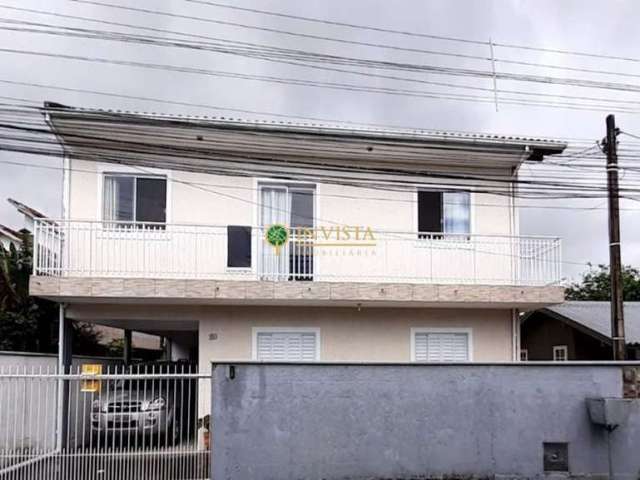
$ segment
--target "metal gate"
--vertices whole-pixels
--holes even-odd
[[[208,479],[210,455],[208,442],[209,414],[207,409],[211,375],[198,373],[196,368],[187,364],[161,363],[128,367],[88,365],[71,369],[65,373],[43,369],[10,368],[0,371],[0,479],[51,480],[63,479],[96,480]]]

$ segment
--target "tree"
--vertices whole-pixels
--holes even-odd
[[[569,286],[565,291],[565,295],[568,300],[599,301],[610,301],[610,285],[611,287],[609,267],[603,264],[594,267],[590,264],[590,269],[582,275],[582,280]],[[622,271],[623,293],[623,299],[626,301],[640,301],[640,271],[630,266],[624,266]]]
[[[11,243],[8,249],[0,246],[0,349],[5,350],[36,351],[49,351],[51,347],[51,336],[46,325],[55,316],[56,308],[53,302],[33,299],[28,293],[28,282],[32,268],[31,235],[24,229],[21,233],[21,244],[18,249]]]
[[[32,271],[32,235],[26,230],[22,230],[20,248],[12,244],[7,249],[0,245],[0,350],[39,352],[57,352],[58,308],[56,302],[29,296],[29,278]],[[91,325],[73,323],[73,349],[76,353],[95,354],[98,348],[100,336]]]

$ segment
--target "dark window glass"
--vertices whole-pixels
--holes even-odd
[[[424,191],[418,191],[418,232],[442,232],[442,192]]]
[[[227,266],[235,268],[250,268],[252,259],[251,252],[251,227],[247,226],[231,226],[227,226]]]
[[[299,191],[293,190],[291,193],[291,227],[313,227],[314,223],[313,221],[314,213],[314,195],[313,191]]]
[[[157,178],[148,178],[140,177],[136,179],[136,221],[141,222],[153,222],[164,223],[166,220],[166,180]]]

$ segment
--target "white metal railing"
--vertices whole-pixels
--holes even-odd
[[[338,237],[330,226],[323,230],[291,229],[286,243],[276,249],[265,241],[265,227],[250,227],[250,259],[244,267],[237,268],[229,264],[227,226],[85,221],[44,220],[36,222],[34,234],[34,274],[45,276],[243,280],[373,282],[471,284],[537,286],[556,284],[561,281],[561,239],[547,237],[401,232],[374,230],[367,238]]]
[[[196,366],[175,364],[104,366],[101,373],[91,374],[83,373],[80,367],[71,367],[64,373],[42,368],[0,367],[0,478],[13,480],[76,479],[130,480],[139,479],[208,479],[210,458],[209,441],[209,411],[201,407],[211,394],[210,374],[197,373]]]

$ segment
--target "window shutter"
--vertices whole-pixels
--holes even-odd
[[[259,332],[257,335],[257,359],[271,361],[316,361],[316,349],[317,341],[316,334],[312,332]]]
[[[467,333],[417,333],[415,336],[415,361],[421,362],[460,362],[469,361],[469,337]]]
[[[229,225],[227,228],[227,266],[234,268],[250,268],[251,266],[252,255],[251,248],[251,227],[247,226],[235,226]]]

